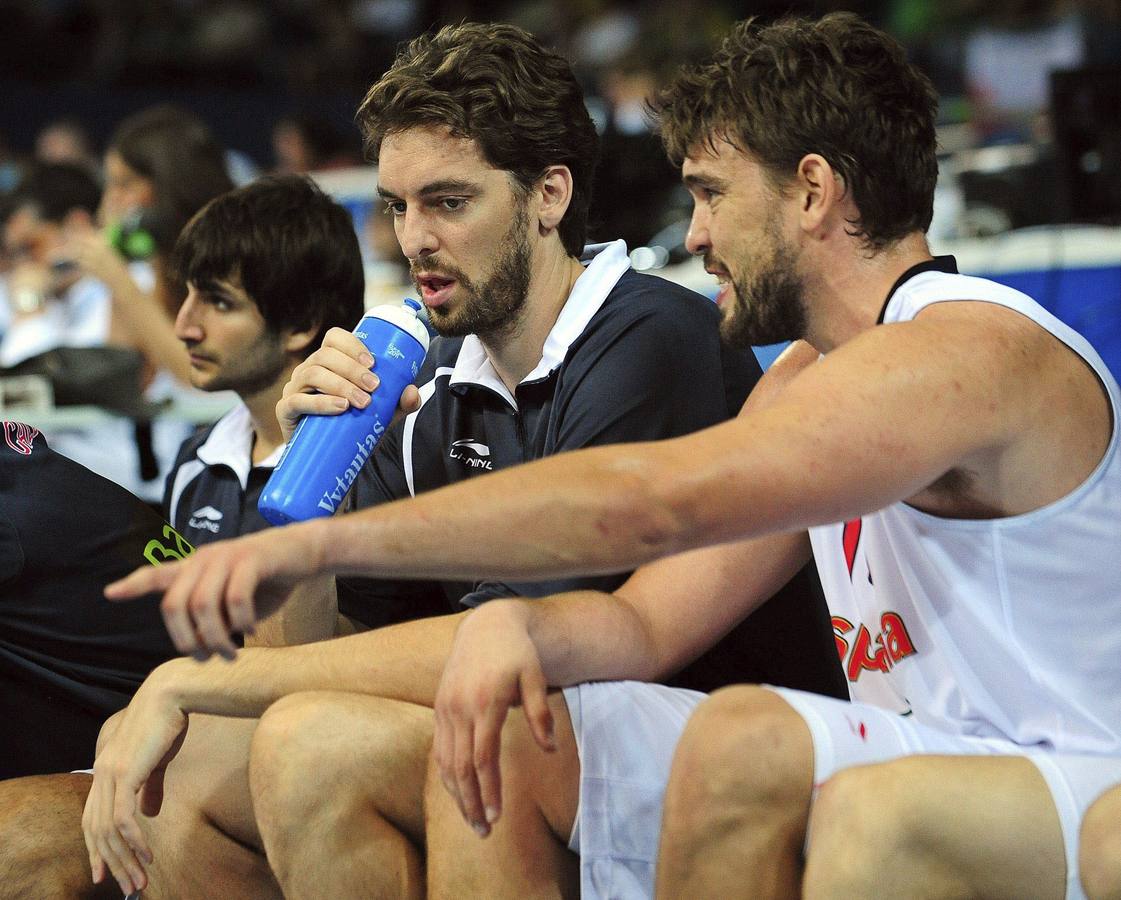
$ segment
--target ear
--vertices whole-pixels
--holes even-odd
[[[817,154],[808,154],[799,162],[794,181],[794,189],[799,201],[799,224],[803,231],[816,234],[829,224],[834,211],[846,195],[846,187],[840,175],[835,172],[825,158]]]
[[[535,193],[537,201],[537,215],[540,233],[543,237],[556,229],[562,220],[571,202],[573,194],[573,180],[571,172],[567,166],[557,165],[548,168],[535,186]]]
[[[284,349],[288,353],[302,357],[306,355],[307,348],[318,335],[322,324],[317,322],[309,328],[299,331],[290,331],[286,329],[283,333]]]

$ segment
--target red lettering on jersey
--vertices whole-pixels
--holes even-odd
[[[881,631],[874,637],[864,625],[860,625],[850,651],[850,641],[843,636],[854,630],[854,624],[840,616],[832,616],[832,623],[836,644],[842,665],[850,682],[857,682],[864,671],[878,671],[886,673],[898,662],[916,652],[913,642],[901,616],[893,612],[886,612],[881,615]]]
[[[856,552],[859,542],[862,529],[862,519],[858,518],[847,522],[843,525],[842,544],[848,572],[852,578]]]
[[[20,454],[27,456],[31,455],[34,439],[40,434],[39,430],[25,424],[17,422],[3,421],[4,438],[9,447]]]
[[[861,625],[854,644],[847,668],[847,677],[852,682],[856,682],[864,670],[873,670],[887,673],[891,665],[887,652],[882,643],[882,636],[878,635],[875,642],[878,646],[873,647],[872,637],[866,626]]]
[[[881,629],[884,644],[893,663],[898,662],[904,658],[915,653],[914,646],[902,618],[898,614],[891,612],[886,612],[881,617]]]
[[[854,625],[846,619],[840,616],[832,616],[832,624],[836,645],[842,666],[843,666],[846,658],[849,646],[849,642],[842,636],[853,630]]]

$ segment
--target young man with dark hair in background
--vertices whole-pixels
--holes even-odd
[[[274,409],[292,372],[331,327],[354,325],[362,315],[363,273],[358,241],[348,212],[303,176],[266,177],[214,199],[186,225],[169,262],[189,289],[175,321],[176,333],[189,352],[191,381],[199,390],[236,392],[240,402],[225,416],[184,443],[166,483],[165,512],[188,547],[267,528],[257,509],[257,499],[282,450],[283,440]],[[77,855],[56,852],[49,839],[51,823],[77,811],[90,784],[89,775],[61,775],[5,784],[2,861],[29,881],[10,876],[0,890],[63,895],[89,882],[78,839],[72,842]],[[339,624],[330,578],[310,583],[292,609],[263,623],[245,642],[250,645],[292,644],[333,636]],[[135,650],[129,618],[111,607],[87,625],[100,636],[98,654],[120,657],[124,682]],[[60,758],[45,736],[40,773],[89,766],[100,722],[127,703],[127,694],[112,706],[98,705],[85,730],[84,759]],[[69,525],[105,529],[105,553],[113,549],[109,537],[127,525],[128,519],[98,526],[90,516],[108,519],[120,515],[120,502],[87,510],[88,490],[81,496],[67,496]],[[31,608],[36,621],[58,615],[67,628],[74,628],[73,604],[39,590],[15,596],[3,608]],[[222,730],[225,720],[196,721],[200,756],[221,760],[229,740]],[[158,639],[143,660],[148,665],[132,675],[130,695],[155,665],[175,655],[158,631],[150,631]],[[122,560],[99,581],[93,567],[117,558],[68,560],[63,552],[58,571],[66,573],[75,565],[87,566],[92,586],[109,581],[126,566]],[[79,640],[56,665],[75,670],[88,651]],[[149,631],[159,613],[147,609]]]

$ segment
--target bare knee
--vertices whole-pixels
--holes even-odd
[[[270,707],[258,724],[250,749],[250,788],[261,831],[283,829],[287,823],[302,832],[308,816],[321,815],[328,822],[342,822],[345,815],[373,805],[379,813],[411,832],[423,830],[421,807],[425,760],[431,740],[431,710],[376,697],[326,692],[290,695]]]
[[[1079,865],[1083,887],[1090,900],[1119,900],[1121,896],[1121,825],[1121,786],[1108,792],[1095,802],[1085,816],[1080,833]]]
[[[810,815],[807,861],[804,879],[804,890],[807,897],[844,897],[874,891],[876,873],[894,860],[899,861],[902,851],[916,840],[914,825],[906,801],[906,765],[888,764],[855,767],[837,772],[820,787]]]
[[[740,686],[719,690],[699,706],[687,725],[674,756],[666,812],[666,823],[688,827],[699,818],[731,814],[745,806],[769,806],[808,802],[812,783],[812,741],[803,721],[784,700],[769,690],[753,687]]]
[[[324,728],[332,714],[330,703],[323,703],[323,695],[316,693],[301,693],[285,697],[270,707],[261,718],[251,740],[249,765],[250,789],[259,823],[264,828],[263,816],[272,819],[277,812],[284,819],[304,813],[324,799],[324,792],[318,775],[331,766],[332,742],[323,738],[331,732]]]

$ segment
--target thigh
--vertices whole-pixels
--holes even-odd
[[[96,890],[93,885],[81,825],[81,816],[92,778],[83,774],[57,774],[0,781],[0,900],[24,900],[29,897],[120,897],[120,890],[112,880]]]

